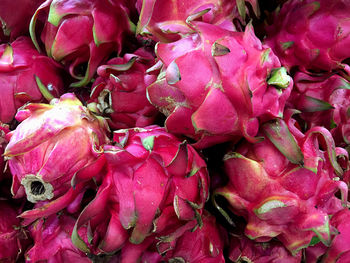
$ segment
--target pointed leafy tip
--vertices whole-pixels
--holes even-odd
[[[236,3],[239,14],[241,17],[244,22],[246,18],[246,13],[245,0],[236,0]]]
[[[32,17],[30,22],[29,29],[30,36],[35,47],[40,53],[41,51],[41,50],[38,43],[36,36],[35,28],[36,26],[36,22],[40,11],[44,8],[45,8],[51,4],[52,0],[47,0],[39,6]]]
[[[214,42],[213,46],[212,44],[211,52],[212,56],[222,56],[227,54],[230,53],[230,49],[227,47],[216,42]]]
[[[57,27],[59,24],[61,20],[64,15],[61,15],[58,13],[56,8],[55,5],[51,5],[50,10],[49,8],[48,22]]]
[[[78,233],[77,228],[77,222],[74,227],[72,232],[71,239],[72,242],[77,248],[85,253],[90,253],[90,251],[88,247],[84,241],[81,238]]]
[[[99,75],[102,75],[102,73],[106,73],[107,70],[122,71],[126,71],[130,69],[133,65],[137,59],[139,57],[133,56],[128,62],[124,64],[120,64],[104,65],[99,67],[98,70]],[[115,78],[117,78],[116,76]]]
[[[272,209],[286,207],[287,205],[281,201],[279,200],[270,200],[261,205],[259,208],[254,210],[254,212],[258,215],[260,215],[268,212],[272,210]]]
[[[323,111],[331,109],[335,109],[334,108],[332,105],[325,101],[315,98],[309,96],[305,96],[305,97],[301,99],[303,102],[301,107],[300,110],[304,112],[314,112]]]
[[[303,165],[304,161],[304,157],[302,152],[294,137],[290,132],[285,122],[281,119],[276,119],[266,123],[262,125],[263,132],[267,137],[284,156],[290,161],[295,164]]]
[[[9,37],[11,33],[11,29],[7,27],[6,23],[0,16],[0,21],[2,25],[2,30],[4,35],[8,37],[8,35]]]
[[[268,61],[270,53],[271,53],[271,49],[269,47],[267,50],[266,48],[262,54],[260,64],[262,65],[267,61]]]
[[[286,68],[282,67],[275,69],[272,72],[270,77],[267,81],[267,82],[269,85],[273,85],[284,89],[288,87],[290,83],[291,79],[287,72]]]
[[[175,61],[174,61],[170,63],[167,69],[166,76],[167,83],[171,85],[175,84],[179,81],[181,80],[181,76],[179,68]]]
[[[309,244],[307,245],[309,246],[313,246],[319,243],[320,242],[321,242],[320,238],[317,236],[313,236]]]
[[[98,33],[97,35],[96,30],[95,23],[92,28],[93,37],[95,45],[98,47],[100,47],[98,46],[102,43],[101,42],[98,38]]]
[[[55,98],[50,92],[47,87],[43,84],[39,77],[35,75],[35,79],[38,87],[43,97],[49,102],[53,99]]]
[[[338,87],[341,89],[345,89],[350,90],[350,83],[347,81],[343,79],[341,81],[342,84]]]
[[[290,41],[286,42],[282,42],[281,45],[282,50],[285,50],[291,47],[292,45],[293,47],[294,42],[293,41]]]
[[[89,61],[85,74],[84,78],[77,82],[72,83],[71,82],[70,87],[75,88],[84,86],[88,84],[90,80],[89,72],[90,70],[90,61]]]
[[[13,49],[10,44],[6,45],[5,49],[0,59],[0,67],[3,66],[7,66],[13,64]]]
[[[189,16],[187,17],[186,22],[187,24],[191,25],[191,22],[201,17],[205,14],[209,12],[212,9],[208,8],[206,9],[205,9]]]
[[[325,223],[321,226],[313,228],[310,229],[316,234],[318,238],[325,246],[329,247],[331,243],[330,225],[329,222],[328,216],[325,216]]]
[[[219,193],[214,192],[211,198],[212,203],[214,206],[226,220],[230,225],[235,226],[235,224],[227,212],[217,203],[216,198],[216,197],[220,195]]]
[[[142,140],[142,144],[145,149],[149,151],[153,150],[154,144],[154,142],[155,136],[149,136],[147,137]]]

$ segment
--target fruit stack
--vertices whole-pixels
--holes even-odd
[[[1,0],[0,7],[0,146],[0,262],[81,263],[95,262],[148,263],[166,262],[173,263],[245,262],[265,263],[314,262],[350,263],[350,217],[348,191],[350,176],[350,1],[345,0],[47,0]]]

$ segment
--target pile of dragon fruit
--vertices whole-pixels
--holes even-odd
[[[350,0],[45,0],[0,0],[0,150],[0,262],[97,263],[213,263],[228,262],[251,263],[346,263],[350,262],[350,198],[348,194],[350,179]]]

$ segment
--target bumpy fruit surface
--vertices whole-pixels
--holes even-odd
[[[77,230],[87,223],[91,228],[93,238],[89,245],[82,242],[77,233],[73,232],[73,242],[81,249],[86,252],[112,252],[121,249],[127,240],[134,244],[142,244],[146,238],[165,229],[175,231],[176,229],[166,227],[173,220],[181,224],[192,224],[192,228],[201,223],[201,216],[203,207],[208,197],[208,174],[205,162],[191,146],[184,141],[180,141],[173,135],[166,132],[164,128],[156,126],[146,126],[148,127],[114,131],[115,146],[105,145],[104,152],[108,166],[108,173],[105,177],[94,200],[84,209],[79,218],[76,225]]]
[[[29,38],[25,37],[20,37],[10,44],[6,44],[0,45],[0,90],[1,94],[0,107],[0,122],[8,123],[13,120],[18,108],[29,102],[39,102],[44,100],[44,96],[38,86],[38,82],[46,86],[51,95],[56,97],[62,94],[63,90],[63,82],[60,76],[62,72],[60,65],[53,60],[39,53],[32,44]]]
[[[40,213],[54,213],[70,204],[76,197],[80,195],[85,181],[97,176],[104,163],[102,152],[102,146],[110,141],[107,136],[108,130],[107,123],[103,119],[95,117],[72,93],[63,94],[59,99],[53,99],[50,104],[31,103],[22,108],[16,115],[17,120],[22,121],[10,135],[11,137],[4,154],[8,160],[9,167],[13,176],[12,192],[15,198],[26,197],[30,202],[53,201],[36,210],[26,212],[27,216],[32,213],[33,218],[38,218]]]
[[[201,22],[190,22],[195,32],[180,40],[170,43],[159,43],[156,47],[156,53],[163,66],[157,81],[147,88],[148,97],[151,103],[167,116],[165,123],[167,130],[172,133],[185,135],[197,141],[194,147],[203,148],[219,143],[243,137],[255,142],[259,126],[259,122],[277,117],[282,115],[285,103],[290,93],[292,86],[292,80],[281,65],[278,59],[269,48],[264,47],[254,33],[251,25],[247,26],[245,32],[232,32],[213,25]]]
[[[328,217],[343,209],[347,202],[348,186],[342,179],[343,171],[336,158],[347,157],[347,152],[341,148],[336,148],[330,132],[322,127],[313,127],[304,134],[297,128],[293,119],[288,117],[284,120],[278,119],[263,125],[261,134],[265,139],[261,142],[254,144],[244,143],[237,148],[235,152],[228,153],[224,158],[226,172],[229,178],[229,182],[226,186],[216,190],[214,196],[219,195],[227,199],[231,210],[235,213],[246,218],[247,222],[245,233],[249,238],[259,241],[267,241],[276,236],[294,255],[304,247],[308,246],[313,238],[317,238],[327,245],[331,243],[331,236]],[[335,195],[340,189],[342,201]]]
[[[246,13],[249,9],[246,7],[245,2],[249,3],[253,10],[255,15],[259,16],[259,6],[256,0],[238,1],[222,0],[224,1],[208,0],[195,1],[191,0],[185,2],[180,0],[174,1],[150,0],[138,0],[137,5],[141,7],[140,14],[140,18],[137,27],[137,33],[157,41],[168,42],[178,40],[183,36],[192,32],[193,30],[187,23],[188,20],[199,20],[210,24],[214,24],[226,29],[234,31],[235,29],[234,25],[232,22],[233,19],[239,19],[244,25]]]
[[[99,112],[108,117],[109,126],[113,129],[117,129],[139,127],[144,127],[153,124],[158,112],[153,105],[150,104],[146,96],[146,87],[156,80],[156,75],[147,74],[145,71],[155,63],[153,55],[144,49],[140,48],[132,54],[126,54],[122,57],[113,58],[105,65],[101,65],[97,71],[98,77],[91,87],[93,89],[89,103],[89,108],[94,108]]]
[[[46,16],[45,26],[41,34],[41,38],[45,46],[47,55],[68,66],[71,76],[79,80],[71,86],[84,86],[89,82],[95,73],[98,66],[114,51],[120,52],[123,38],[126,33],[130,32],[130,27],[128,13],[129,13],[128,6],[132,6],[133,1],[115,0],[110,1],[106,0],[85,0],[81,1],[69,0],[47,0],[37,9],[31,21],[30,29],[31,37],[37,49],[40,49],[36,36],[36,22],[42,15]],[[80,72],[79,68],[84,64],[87,64],[85,72]]]
[[[348,0],[291,0],[285,3],[268,31],[266,42],[274,51],[280,59],[283,66],[290,68],[297,66],[302,70],[325,71],[330,71],[334,69],[345,69],[350,75],[350,70],[349,65],[341,63],[350,57],[350,23],[349,19],[350,7]]]

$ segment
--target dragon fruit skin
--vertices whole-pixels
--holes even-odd
[[[44,215],[57,212],[70,204],[75,197],[80,196],[85,181],[98,176],[98,172],[103,168],[104,160],[102,153],[102,148],[104,144],[109,142],[107,124],[104,119],[95,116],[71,93],[66,93],[58,99],[53,99],[50,104],[44,104],[34,103],[28,104],[17,113],[16,118],[21,122],[14,131],[10,133],[10,139],[4,154],[8,160],[9,167],[13,176],[12,192],[15,198],[25,197],[33,203],[49,200],[53,201],[40,208],[25,212],[20,216],[34,219]]]
[[[3,173],[5,166],[5,164],[3,156],[4,151],[8,142],[6,136],[6,134],[10,132],[8,125],[4,124],[0,122],[0,156],[1,154],[0,163],[0,182],[3,178]]]
[[[40,50],[35,31],[36,22],[43,12],[48,16],[44,28],[41,34],[41,38],[45,46],[47,55],[61,62],[69,68],[70,75],[78,81],[70,86],[77,87],[86,85],[92,78],[95,73],[98,66],[105,61],[112,52],[120,52],[123,38],[125,34],[130,33],[130,26],[128,14],[128,6],[132,1],[115,0],[111,1],[105,0],[85,0],[81,1],[69,0],[47,0],[37,9],[31,21],[30,28],[30,33],[33,41],[38,50]],[[80,75],[78,67],[87,62],[87,67],[85,72]]]
[[[29,38],[25,37],[20,37],[10,44],[6,44],[0,45],[0,78],[1,94],[2,96],[0,102],[0,122],[8,123],[12,121],[18,108],[29,102],[39,102],[43,100],[43,96],[38,87],[37,82],[37,77],[45,85],[53,96],[58,97],[63,91],[63,82],[60,77],[62,69],[58,63],[47,57],[38,53],[32,44]]]
[[[29,227],[30,233],[34,241],[34,245],[25,253],[26,262],[40,262],[45,261],[55,263],[71,262],[84,263],[91,263],[92,261],[82,252],[73,245],[70,238],[76,219],[66,214],[62,214],[58,215],[52,215],[45,219],[39,219]],[[87,232],[87,228],[81,228],[80,232],[82,235]]]
[[[245,32],[231,32],[210,24],[199,22],[192,22],[193,27],[199,32],[172,43],[158,43],[156,47],[156,54],[163,64],[163,69],[156,82],[147,87],[149,101],[167,116],[165,124],[168,131],[172,133],[185,135],[197,141],[194,145],[197,148],[203,148],[244,136],[251,141],[257,141],[255,137],[258,131],[259,121],[264,121],[275,117],[282,116],[284,106],[292,87],[292,80],[281,66],[279,60],[270,49],[264,47],[254,34],[252,26],[248,25]],[[194,59],[197,63],[194,68],[193,64]]]
[[[267,262],[282,263],[300,263],[301,259],[302,253],[300,252],[294,256],[290,254],[288,250],[279,242],[275,240],[268,242],[256,242],[248,238],[243,235],[232,235],[230,239],[229,258],[232,262],[246,262],[263,263]]]
[[[20,221],[17,217],[18,213],[14,208],[12,204],[4,200],[0,200],[0,212],[1,210],[0,217],[0,262],[15,262],[21,251],[22,246],[21,245],[21,239],[25,237],[20,227]]]
[[[225,262],[223,254],[224,245],[227,238],[225,229],[217,224],[214,216],[205,211],[202,216],[203,222],[203,226],[192,231],[190,229],[183,233],[176,241],[174,248],[166,252],[162,259],[167,261],[165,262],[172,262],[172,260],[177,260],[180,262],[207,263]],[[166,236],[159,240],[166,240]]]
[[[291,253],[295,254],[301,249],[308,246],[312,238],[316,236],[326,245],[330,244],[329,216],[342,209],[346,203],[348,190],[347,184],[339,179],[344,171],[337,161],[337,156],[347,156],[345,149],[335,147],[331,134],[324,127],[314,127],[303,134],[296,127],[293,119],[288,116],[285,121],[278,119],[263,126],[263,131],[265,135],[265,140],[259,143],[253,144],[246,143],[241,146],[237,150],[226,155],[225,159],[225,168],[230,181],[225,187],[216,190],[213,196],[220,195],[226,198],[230,205],[230,209],[235,213],[246,218],[247,222],[245,233],[249,238],[264,242],[274,237],[278,238]],[[333,195],[339,190],[341,191],[342,201]],[[324,151],[320,150],[318,144],[323,145]]]
[[[349,220],[350,212],[348,209],[343,209],[337,213],[331,218],[330,222],[332,226],[336,228],[336,234],[332,241],[332,242],[325,255],[322,259],[324,263],[344,263],[349,262],[350,258],[350,244],[349,240],[350,236],[350,224]]]
[[[113,129],[120,129],[136,127],[144,127],[153,124],[158,113],[157,109],[148,102],[146,95],[146,87],[156,80],[156,75],[146,74],[146,70],[154,64],[154,56],[143,48],[134,52],[134,54],[125,54],[123,58],[113,58],[105,65],[100,66],[97,71],[98,77],[92,86],[93,90],[89,106],[95,108],[102,113],[107,113],[109,126]],[[106,102],[108,97],[109,103]]]
[[[95,254],[116,251],[120,249],[127,240],[134,244],[140,244],[153,233],[157,234],[167,227],[174,218],[181,224],[192,224],[192,229],[201,222],[201,215],[204,204],[208,197],[208,174],[204,160],[198,155],[192,147],[185,142],[182,142],[173,135],[166,132],[164,128],[153,125],[148,127],[114,131],[115,146],[105,145],[104,152],[108,167],[108,173],[104,178],[95,198],[83,211],[79,216],[75,229],[79,230],[80,227],[88,223],[91,228],[93,240],[89,243],[94,247],[88,247],[79,237],[75,230],[72,237],[73,243],[84,252],[91,252]]]
[[[337,145],[343,147],[350,144],[350,119],[348,116],[348,109],[350,106],[349,100],[350,96],[350,82],[338,75],[324,76],[311,75],[301,72],[297,72],[294,77],[294,88],[289,99],[289,103],[292,107],[301,111],[300,116],[306,123],[309,128],[316,126],[323,126],[330,130]]]
[[[0,3],[0,20],[2,24],[2,28],[4,39],[11,41],[22,35],[26,35],[29,34],[29,29],[28,31],[30,20],[36,9],[44,0],[2,0]],[[16,12],[12,11],[16,10]]]
[[[197,1],[172,1],[150,0],[138,0],[137,5],[141,7],[140,14],[140,18],[137,27],[137,33],[154,40],[155,41],[169,42],[179,40],[182,36],[192,32],[193,30],[186,22],[187,19],[197,19],[199,18],[204,22],[217,25],[226,29],[234,31],[235,28],[232,22],[233,18],[238,18],[243,23],[244,23],[246,12],[245,2],[250,3],[254,11],[255,15],[259,16],[259,7],[257,1],[253,0],[241,1],[230,1],[226,0],[222,1],[205,0]]]
[[[283,66],[290,68],[297,66],[302,70],[331,71],[335,69],[345,69],[349,75],[350,70],[348,65],[341,63],[350,57],[350,22],[348,18],[350,11],[350,6],[347,0],[291,0],[284,4],[273,24],[269,29],[265,43],[270,46],[279,57]]]
[[[134,244],[127,242],[122,249],[119,258],[121,263],[128,262],[151,262],[155,263],[159,262],[191,262],[196,263],[225,262],[223,251],[225,245],[227,245],[227,234],[225,229],[216,223],[216,219],[205,210],[202,213],[203,225],[194,229],[192,228],[196,223],[192,221],[185,225],[180,225],[177,219],[173,218],[165,223],[161,232],[162,236],[154,235],[147,238],[140,244]]]

